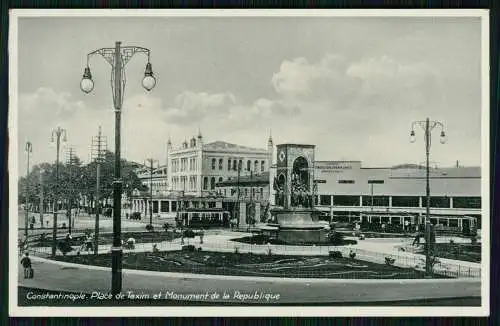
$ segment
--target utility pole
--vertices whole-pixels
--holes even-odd
[[[102,134],[101,126],[99,126],[98,132],[97,136],[92,137],[91,152],[91,156],[96,164],[96,185],[95,206],[96,214],[95,219],[94,242],[94,254],[98,256],[98,245],[99,243],[98,239],[99,235],[99,225],[100,203],[100,168],[101,164],[104,160],[105,153],[107,149],[107,139]]]
[[[40,169],[39,179],[40,189],[40,223],[42,228],[43,228],[44,216],[44,202],[43,183],[43,174],[44,170],[42,169]]]
[[[26,240],[27,242],[28,235],[29,215],[29,205],[28,201],[29,193],[29,166],[30,168],[29,162],[30,156],[32,152],[32,143],[28,141],[29,142],[26,142],[25,150],[27,155],[27,172],[26,177],[25,198],[25,234]]]
[[[56,253],[57,245],[57,212],[58,208],[59,188],[58,190],[59,184],[59,160],[61,141],[66,144],[67,139],[67,135],[66,130],[60,127],[58,127],[52,131],[51,141],[56,144],[56,173],[55,184],[56,188],[54,193],[53,206],[53,228],[52,251],[52,257],[55,257]],[[63,136],[63,139],[60,137]]]
[[[146,158],[146,163],[149,163],[150,175],[150,198],[150,202],[148,206],[149,208],[150,221],[150,225],[152,226],[153,214],[153,180],[152,182],[153,174],[153,165],[156,161],[157,162],[159,161],[153,158],[148,158],[147,160]]]
[[[67,192],[68,192],[67,203],[67,207],[68,229],[70,235],[72,232],[72,212],[71,214],[72,206],[72,202],[75,188],[72,173],[72,167],[75,160],[74,148],[70,146],[67,150],[67,159],[68,173],[68,177],[69,179]]]

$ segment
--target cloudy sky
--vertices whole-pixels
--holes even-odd
[[[429,118],[445,123],[448,141],[444,146],[438,142],[439,130],[435,131],[431,160],[442,166],[455,164],[478,165],[481,161],[481,27],[479,18],[385,17],[223,17],[117,17],[111,18],[44,17],[18,19],[18,71],[19,163],[24,171],[24,142],[29,139],[33,144],[33,162],[55,160],[55,149],[49,146],[52,127],[61,126],[68,130],[68,142],[85,162],[89,159],[91,139],[101,125],[111,148],[114,143],[114,117],[110,85],[110,66],[100,57],[94,57],[90,62],[95,84],[94,92],[84,95],[79,88],[87,53],[100,47],[113,47],[115,41],[149,48],[158,86],[148,93],[141,86],[146,57],[138,54],[126,66],[127,79],[123,111],[122,156],[142,163],[147,156],[165,160],[165,144],[169,136],[176,145],[201,130],[206,142],[222,140],[265,149],[270,129],[276,144],[288,142],[317,144],[316,158],[322,160],[362,160],[364,166],[388,166],[404,163],[422,163],[425,159],[423,132],[417,128],[417,143],[408,142],[411,121]]]

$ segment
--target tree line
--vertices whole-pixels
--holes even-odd
[[[80,208],[79,202],[85,197],[89,207],[95,207],[97,175],[97,162],[93,161],[84,165],[79,157],[74,156],[70,162],[66,163],[59,162],[58,177],[56,181],[56,163],[40,163],[31,167],[29,175],[21,177],[18,181],[18,204],[25,204],[27,194],[28,204],[32,210],[40,211],[41,198],[43,194],[44,211],[50,211],[55,200],[73,208]],[[106,150],[100,164],[100,195],[101,203],[105,203],[112,199],[113,193],[114,167],[115,154]],[[142,191],[149,190],[141,182],[135,171],[141,165],[121,158],[121,179],[123,183],[123,193],[130,197],[134,188]]]

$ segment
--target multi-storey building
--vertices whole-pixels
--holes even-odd
[[[160,169],[168,174],[159,173],[153,180],[153,197],[152,206],[153,214],[165,217],[174,216],[181,207],[180,202],[183,202],[182,209],[208,207],[213,208],[218,207],[223,208],[220,200],[215,203],[217,197],[216,184],[229,180],[236,180],[239,175],[257,175],[269,170],[269,160],[272,149],[272,139],[269,137],[267,149],[247,147],[223,141],[216,141],[205,144],[200,132],[196,137],[192,137],[189,141],[185,141],[175,148],[169,138],[167,145],[167,164]],[[149,215],[150,195],[136,191],[132,202],[133,210]],[[148,170],[141,175],[148,186]],[[159,191],[155,191],[155,181],[162,187]]]

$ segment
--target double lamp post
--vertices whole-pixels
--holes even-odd
[[[120,141],[121,115],[124,88],[126,80],[124,67],[132,57],[137,53],[144,53],[147,57],[147,62],[142,83],[143,87],[148,91],[154,88],[156,81],[152,71],[152,66],[150,62],[150,50],[142,47],[130,46],[121,47],[121,42],[116,42],[114,48],[102,48],[94,51],[87,54],[87,66],[85,67],[83,77],[80,84],[81,90],[85,93],[90,93],[94,87],[94,85],[89,65],[90,58],[98,54],[102,56],[110,65],[112,69],[111,74],[111,84],[115,115],[115,164],[114,171],[115,177],[113,183],[113,234],[112,257],[112,284],[111,291],[113,295],[120,293],[122,288],[122,257],[121,234],[121,199],[122,193]]]
[[[431,278],[432,274],[432,265],[431,260],[432,252],[431,235],[430,212],[430,178],[429,173],[430,169],[429,165],[429,161],[431,142],[432,131],[437,127],[441,127],[440,137],[440,141],[443,145],[446,141],[443,122],[435,121],[431,121],[428,117],[426,120],[420,121],[413,121],[410,134],[410,142],[415,142],[415,126],[418,126],[422,128],[424,132],[424,136],[426,156],[426,206],[425,229],[425,236],[426,276]]]

